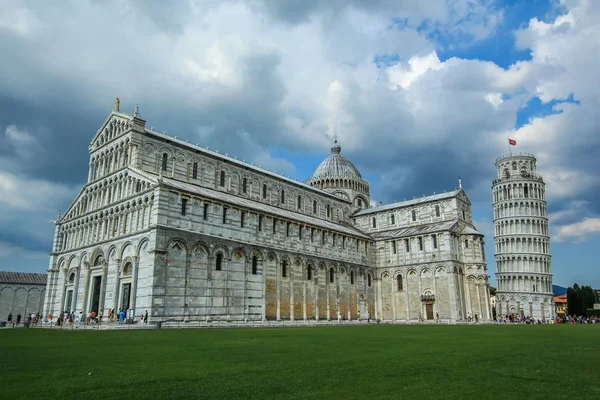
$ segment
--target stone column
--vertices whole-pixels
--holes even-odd
[[[408,292],[409,292],[408,283],[408,277],[405,273],[403,281],[404,287],[403,286],[405,299],[406,315],[406,319],[407,321],[411,318],[410,317],[409,295]]]
[[[75,266],[75,278],[73,292],[73,297],[71,309],[71,310],[68,311],[76,312],[77,310],[78,298],[79,289],[80,271],[81,267],[77,266],[76,268]]]
[[[104,305],[106,293],[106,286],[107,274],[108,264],[106,260],[103,262],[102,269],[102,277],[100,293],[99,304],[98,316],[104,316]]]
[[[471,290],[472,290],[470,282],[467,280],[466,282],[467,290],[462,292],[465,298],[465,302],[467,307],[466,314],[468,315],[469,311],[473,317],[473,309],[472,311],[473,306],[471,303]],[[462,281],[463,285],[465,285],[465,279],[463,274]]]
[[[112,309],[117,311],[118,313],[119,309],[120,287],[121,283],[122,259],[117,259],[116,261],[117,265],[116,272],[116,280],[114,294],[113,304]]]
[[[396,308],[395,310],[396,297],[395,292],[396,294],[395,286],[396,280],[397,279],[392,276],[391,283],[391,287],[392,307],[392,320],[395,321],[396,319]]]
[[[423,292],[422,289],[421,275],[421,271],[419,271],[418,280],[418,290],[419,310],[419,318],[422,319],[423,319],[423,303],[421,299],[421,296]]]
[[[89,262],[85,261],[84,262],[84,267],[86,271],[86,278],[84,288],[83,299],[82,310],[85,318],[86,314],[87,315],[89,295],[90,289],[91,274],[91,270]]]
[[[261,317],[262,321],[266,321],[266,280],[267,270],[265,266],[263,266],[262,273],[262,308],[261,306],[262,311],[262,315]],[[277,265],[278,261],[277,256],[275,259],[275,265]],[[267,257],[267,262],[268,260],[268,255]]]
[[[290,320],[293,321],[295,320],[294,311],[294,281],[295,273],[294,275],[295,268],[291,268],[290,281]],[[301,274],[302,272],[302,266],[301,268]]]
[[[448,272],[446,273],[450,276],[448,278],[450,306],[450,317],[453,322],[459,319],[459,318],[457,299],[460,303],[460,298],[457,298],[457,292],[459,293],[456,287],[456,276],[453,271],[451,263],[448,267]]]
[[[436,316],[439,315],[439,308],[438,301],[439,297],[437,293],[437,274],[436,267],[432,267],[433,279],[433,291],[435,298],[433,305],[434,321],[438,322]]]
[[[66,291],[67,277],[67,268],[63,269],[65,270],[60,271],[59,276],[62,275],[63,279],[61,285],[60,306],[60,312],[62,313],[64,312]]]
[[[317,322],[320,318],[319,311],[319,285],[320,281],[317,274],[317,283],[315,286],[316,293],[315,294],[315,320],[317,320]]]
[[[326,293],[326,308],[327,316],[326,320],[329,321],[330,319],[330,285],[327,269],[325,273]]]
[[[281,279],[281,275],[283,260],[280,263],[280,268],[275,270],[276,274],[276,317],[277,321],[280,321],[280,305]]]
[[[378,319],[382,319],[383,315],[382,310],[382,303],[380,298],[381,292],[381,286],[382,282],[380,276],[377,276],[377,271],[375,271],[373,275],[374,292],[375,312],[375,318]]]
[[[481,320],[482,318],[482,311],[481,304],[480,289],[480,284],[478,283],[476,283],[476,289],[478,304],[478,316]]]
[[[307,315],[306,304],[307,298],[306,291],[307,293],[306,287],[308,283],[306,283],[311,281],[304,281],[303,284],[303,320],[306,321],[307,319]]]

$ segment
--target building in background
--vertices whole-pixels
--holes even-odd
[[[22,316],[22,322],[26,322],[26,316],[36,312],[42,314],[45,295],[47,280],[47,273],[31,273],[0,271],[0,321],[6,321],[9,313],[13,314],[13,322],[16,321],[18,314]]]
[[[500,157],[496,160],[497,176],[492,185],[494,220],[496,274],[497,285],[496,298],[498,315],[516,314],[541,319],[554,317],[551,260],[549,247],[550,243],[545,192],[545,184],[541,176],[536,173],[536,157],[531,154],[511,154]]]
[[[555,309],[555,315],[559,317],[563,317],[568,314],[567,303],[567,295],[557,295],[559,296],[554,296],[553,301],[554,301]]]
[[[383,320],[413,322],[425,320],[458,321],[477,316],[480,321],[492,319],[483,236],[473,225],[470,202],[462,188],[448,192],[370,208],[369,184],[350,161],[342,156],[337,139],[328,155],[305,184],[237,159],[146,128],[137,111],[132,116],[121,112],[118,103],[89,144],[89,178],[65,213],[57,219],[45,304],[45,314],[69,311],[106,315],[109,309],[124,309],[137,316],[148,311],[151,320],[301,320],[379,318]]]

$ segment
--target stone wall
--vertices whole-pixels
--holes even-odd
[[[44,285],[19,284],[15,283],[0,283],[0,321],[6,321],[9,313],[13,314],[13,322],[15,322],[18,314],[22,316],[22,322],[26,321],[26,315],[39,312],[42,314],[45,291],[46,289]]]

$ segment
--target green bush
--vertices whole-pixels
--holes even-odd
[[[589,308],[586,310],[586,314],[589,319],[589,317],[593,317],[595,316],[600,317],[600,309],[593,309]]]

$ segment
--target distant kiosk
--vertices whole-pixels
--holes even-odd
[[[496,160],[497,176],[492,185],[493,197],[496,274],[497,286],[496,299],[498,316],[514,314],[521,316],[529,316],[537,319],[554,318],[554,311],[552,287],[551,258],[549,250],[549,239],[545,184],[541,176],[536,174],[536,157],[531,154],[520,153],[501,156]]]

